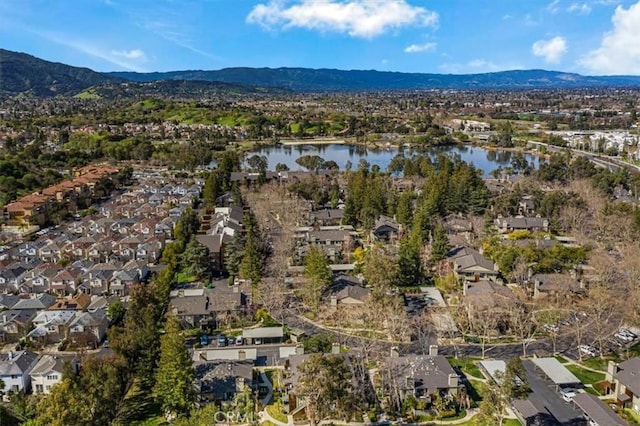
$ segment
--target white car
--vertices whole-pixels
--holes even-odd
[[[576,389],[571,388],[561,389],[560,393],[564,401],[569,402],[571,402],[576,395],[577,393]]]
[[[630,342],[634,340],[635,339],[631,336],[625,333],[619,331],[614,334],[615,337],[626,342]]]
[[[596,355],[595,353],[595,349],[593,347],[586,345],[580,345],[578,348],[580,352],[581,352],[584,354],[592,357]]]

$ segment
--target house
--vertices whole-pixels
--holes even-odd
[[[61,382],[66,369],[65,364],[68,363],[69,367],[72,372],[77,372],[78,368],[78,361],[75,356],[67,357],[63,357],[59,355],[53,355],[45,354],[37,362],[29,374],[30,378],[31,388],[34,394],[49,394],[52,387]]]
[[[419,400],[427,400],[437,393],[441,396],[456,396],[461,386],[458,375],[443,355],[438,355],[437,346],[433,345],[429,349],[429,355],[413,355],[399,356],[397,350],[393,349],[390,357],[385,360],[380,372],[382,378],[383,388],[393,383],[397,386],[397,390],[402,401],[409,397],[413,397]],[[388,395],[392,389],[386,388],[382,391]]]
[[[204,289],[181,289],[170,292],[170,312],[177,317],[184,328],[205,327],[215,324],[215,316],[211,308],[211,301]]]
[[[69,325],[69,332],[68,337],[69,341],[77,346],[84,346],[97,347],[98,343],[102,342],[106,336],[109,321],[107,317],[107,311],[103,309],[92,312],[78,312]]]
[[[70,323],[75,317],[76,311],[70,310],[60,310],[58,311],[42,311],[34,318],[33,323],[35,328],[28,333],[27,338],[36,343],[43,344],[59,343],[65,339],[68,335],[68,327]]]
[[[310,212],[310,217],[311,221],[316,223],[322,226],[335,225],[333,226],[340,225],[343,219],[344,215],[344,211],[340,209],[325,209],[321,210]]]
[[[237,393],[243,392],[247,385],[252,390],[256,388],[256,383],[253,372],[253,362],[249,360],[245,361],[238,361],[223,360],[219,361],[198,361],[194,363],[195,378],[194,383],[194,387],[196,391],[196,403],[201,406],[213,402],[232,401]]]
[[[564,293],[568,292],[577,293],[583,289],[582,284],[569,274],[552,273],[550,274],[533,274],[529,280],[533,285],[533,297],[537,298],[554,293]]]
[[[357,305],[364,305],[371,292],[368,288],[366,288],[358,278],[350,276],[341,276],[336,279],[334,284],[329,291],[330,293],[330,302],[331,306],[346,305],[350,306]]]
[[[453,271],[458,278],[468,281],[478,281],[482,279],[494,279],[499,276],[499,271],[495,263],[487,259],[477,250],[467,247],[458,247],[453,249],[447,254],[447,258],[452,267]]]
[[[57,302],[55,297],[49,294],[45,293],[34,295],[32,297],[20,299],[13,307],[13,309],[18,310],[43,310],[48,308]]]
[[[392,218],[384,215],[381,215],[376,221],[372,230],[371,231],[371,239],[375,241],[389,241],[394,238],[398,237],[401,227],[401,225]]]
[[[30,385],[29,374],[38,361],[38,354],[27,351],[12,351],[5,354],[0,354],[0,379],[4,384],[4,392],[10,391],[17,392],[21,391],[27,393],[30,389]]]
[[[616,403],[619,407],[630,408],[640,415],[640,357],[634,357],[618,364],[614,363],[613,361],[609,361],[606,373],[606,380],[610,385],[610,393],[615,397]]]
[[[0,342],[5,343],[15,343],[26,336],[32,327],[32,322],[36,315],[36,310],[31,309],[19,310],[10,309],[0,312]]]
[[[465,281],[463,284],[463,293],[465,302],[482,309],[494,306],[501,306],[505,307],[515,303],[516,297],[512,291],[507,287],[490,280],[482,280],[475,282]]]
[[[533,232],[549,232],[549,220],[541,217],[531,217],[517,216],[513,217],[497,217],[494,222],[500,233],[508,233],[519,230],[525,230]]]

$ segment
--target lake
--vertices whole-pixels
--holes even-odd
[[[473,165],[477,168],[482,170],[485,176],[499,167],[505,168],[511,165],[511,159],[514,153],[510,151],[499,151],[487,150],[480,147],[469,145],[456,145],[441,147],[422,148],[418,150],[406,147],[395,147],[373,148],[356,145],[338,144],[301,144],[297,145],[279,145],[264,147],[248,155],[258,154],[266,157],[268,161],[268,169],[273,171],[278,163],[286,164],[291,171],[306,170],[295,162],[297,158],[306,155],[318,155],[326,161],[335,161],[341,170],[345,169],[347,162],[351,162],[352,169],[356,169],[360,160],[364,159],[372,165],[378,165],[381,170],[386,170],[391,159],[401,152],[407,157],[422,153],[427,153],[434,159],[438,154],[453,155],[458,154],[462,160]],[[538,157],[530,154],[525,154],[526,160],[536,168],[539,166]]]

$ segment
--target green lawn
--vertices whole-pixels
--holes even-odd
[[[471,376],[477,378],[484,379],[485,377],[474,362],[480,360],[480,358],[455,358],[451,357],[447,358],[452,367],[459,367],[462,371]]]
[[[176,274],[176,280],[177,284],[183,284],[190,283],[196,281],[195,277],[192,276],[183,272],[180,272]]]
[[[272,417],[277,420],[281,422],[285,423],[289,422],[287,417],[282,411],[282,405],[280,404],[271,404],[273,405],[268,405],[266,408],[266,412]]]
[[[568,363],[568,360],[565,358],[559,355],[555,355],[554,358],[560,362],[561,364],[565,364]]]
[[[584,384],[592,384],[592,385],[605,379],[605,374],[603,373],[594,372],[584,369],[579,366],[572,364],[566,366],[566,368],[572,373]]]

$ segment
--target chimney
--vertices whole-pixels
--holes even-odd
[[[304,355],[304,346],[302,345],[297,345],[295,348],[295,355]]]
[[[463,281],[463,296],[466,296],[468,288],[468,282],[465,277],[465,279]]]
[[[330,299],[330,303],[331,307],[336,307],[337,305],[337,297],[335,296],[331,296]]]
[[[241,361],[246,360],[246,354],[245,350],[242,350],[242,349],[238,351],[238,361],[239,359]]]
[[[233,293],[238,293],[239,291],[239,285],[238,283],[234,283],[233,288]]]
[[[334,343],[336,342],[332,343],[332,347],[331,352],[333,354],[339,354],[340,352],[340,348],[341,348],[339,343]]]
[[[607,367],[606,376],[607,380],[611,382],[613,381],[613,376],[617,373],[618,367],[617,369],[617,364],[613,361],[609,360],[608,363]]]
[[[458,381],[459,379],[457,374],[449,374],[448,377],[448,385],[449,389],[457,389],[458,387]]]
[[[393,358],[397,358],[400,356],[399,353],[398,347],[394,346],[392,348],[391,346],[390,357]]]
[[[10,351],[8,354],[8,358],[10,361],[14,359],[14,355],[13,351]]]
[[[429,348],[429,356],[437,356],[438,354],[438,345],[430,345]]]

